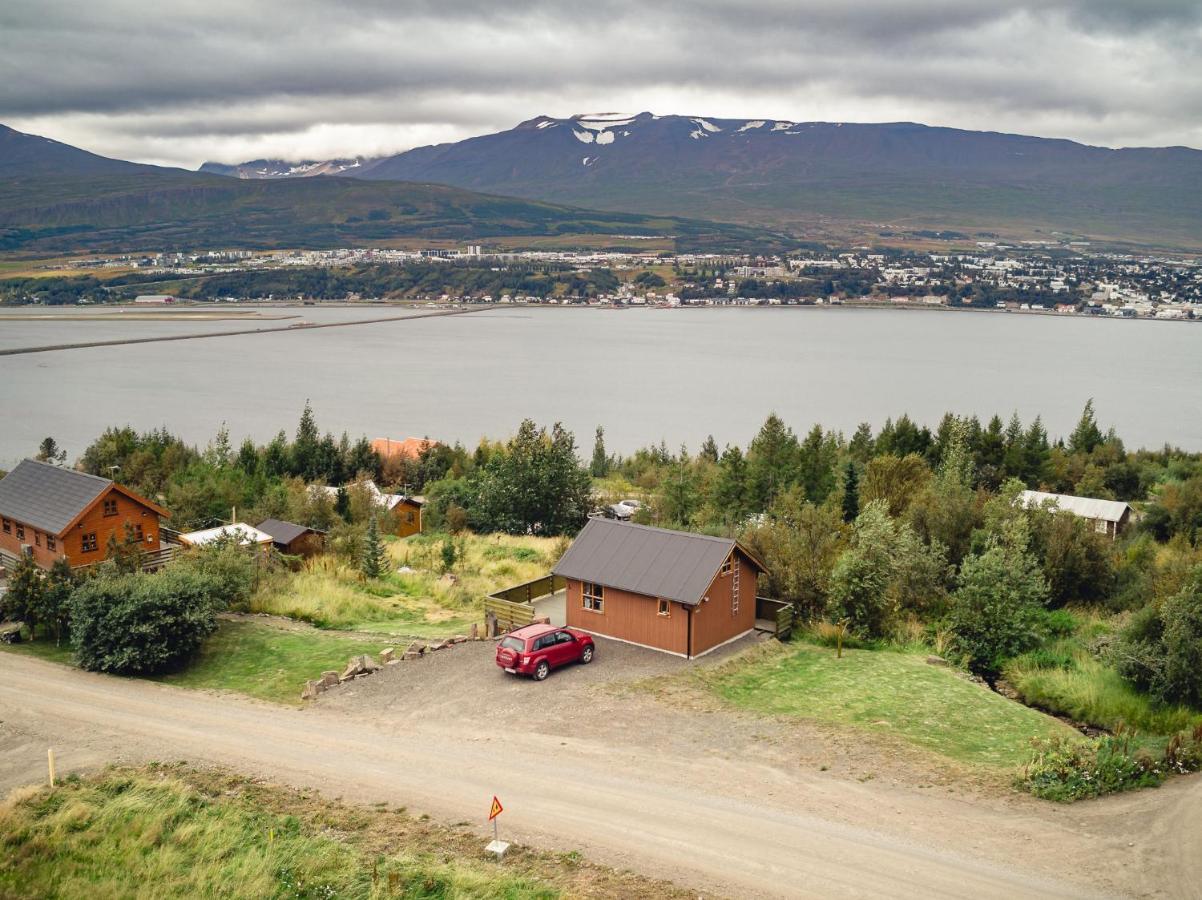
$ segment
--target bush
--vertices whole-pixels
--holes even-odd
[[[216,613],[222,605],[222,583],[215,577],[182,567],[170,567],[156,574],[103,575],[84,582],[71,598],[71,636],[80,666],[88,670],[122,674],[147,674],[167,671],[186,661],[217,628]]]
[[[1033,741],[1034,754],[1017,779],[1018,785],[1038,797],[1059,802],[1070,802],[1138,788],[1157,786],[1164,781],[1166,774],[1165,766],[1145,751],[1133,749],[1133,734],[1129,732],[1101,738],[1094,742],[1060,737]]]
[[[1182,703],[1197,707],[1202,706],[1202,565],[1194,569],[1179,592],[1136,613],[1121,638],[1110,651],[1116,667],[1124,678],[1166,703]]]
[[[249,598],[255,583],[256,554],[257,548],[241,546],[231,540],[192,549],[175,561],[170,568],[213,580],[215,595],[224,606],[234,606],[242,604]]]
[[[1067,802],[1135,789],[1158,786],[1171,774],[1184,774],[1202,769],[1202,724],[1189,731],[1173,735],[1158,758],[1145,749],[1137,747],[1136,732],[1121,729],[1094,742],[1061,738],[1033,741],[1034,754],[1017,779],[1018,786],[1041,798],[1061,802]]]

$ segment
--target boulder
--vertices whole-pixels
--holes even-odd
[[[403,654],[402,660],[415,660],[421,658],[422,654],[417,652],[412,651],[408,651]]]
[[[928,655],[925,662],[930,665],[945,667],[949,665],[948,660],[936,655]]]
[[[301,700],[315,700],[319,692],[319,682],[311,680],[307,680],[301,695]]]
[[[382,649],[379,655],[380,660],[382,664],[386,664],[394,659],[395,649],[391,647],[387,647]]]
[[[432,645],[429,648],[430,651],[436,651],[444,649],[450,646],[451,642],[447,641],[443,641]]]
[[[342,673],[341,680],[344,681],[349,680],[361,674],[369,674],[381,668],[369,655],[360,655],[351,658],[348,662],[347,669]]]
[[[409,566],[405,565],[398,568],[396,573],[403,575],[415,574],[416,570]]]
[[[410,644],[405,655],[412,654],[422,655],[427,649],[427,645],[419,641],[415,641]]]
[[[473,641],[479,639],[479,628],[477,623],[472,623],[470,628],[469,635],[469,639]]]
[[[340,681],[339,672],[331,670],[322,672],[319,683],[327,688],[339,684]]]

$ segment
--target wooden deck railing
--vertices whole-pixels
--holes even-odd
[[[548,574],[547,576],[492,593],[484,599],[484,609],[486,616],[490,615],[496,617],[498,628],[502,631],[507,631],[530,624],[535,618],[534,601],[551,595],[566,588],[566,580],[561,577]]]
[[[796,622],[796,615],[794,607],[788,602],[775,599],[756,596],[756,619],[771,622],[774,626],[774,636],[781,640],[786,640],[791,634]]]

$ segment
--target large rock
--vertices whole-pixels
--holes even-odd
[[[347,666],[341,676],[341,681],[346,681],[354,678],[359,675],[368,674],[377,671],[380,667],[370,656],[365,654],[350,658]]]
[[[315,700],[321,689],[320,682],[312,680],[307,680],[301,695],[301,700]]]
[[[331,687],[336,685],[340,682],[339,672],[331,670],[322,672],[319,684],[320,683],[326,687]]]
[[[379,657],[382,664],[386,664],[394,658],[395,654],[395,649],[391,647],[387,647],[380,651]]]
[[[947,660],[937,655],[929,655],[926,659],[927,664],[935,666],[945,667],[950,665]]]

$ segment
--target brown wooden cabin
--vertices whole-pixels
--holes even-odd
[[[735,540],[657,528],[595,517],[589,521],[551,573],[566,580],[566,625],[588,632],[693,659],[755,630],[756,590],[758,575],[766,570],[761,562]]]
[[[394,503],[392,496],[388,496],[390,507],[395,517],[396,525],[395,534],[399,537],[406,537],[419,533],[423,530],[422,511],[424,504],[424,498],[415,496],[397,496]]]
[[[324,549],[325,539],[325,531],[281,520],[268,518],[256,526],[258,530],[271,536],[273,545],[281,553],[308,558],[319,553]]]
[[[144,553],[158,551],[161,546],[160,519],[170,515],[162,507],[111,480],[26,458],[0,482],[0,552],[12,557],[28,552],[42,568],[49,568],[56,559],[65,557],[72,566],[92,565],[105,559],[110,536],[123,543],[128,532],[137,538]]]

